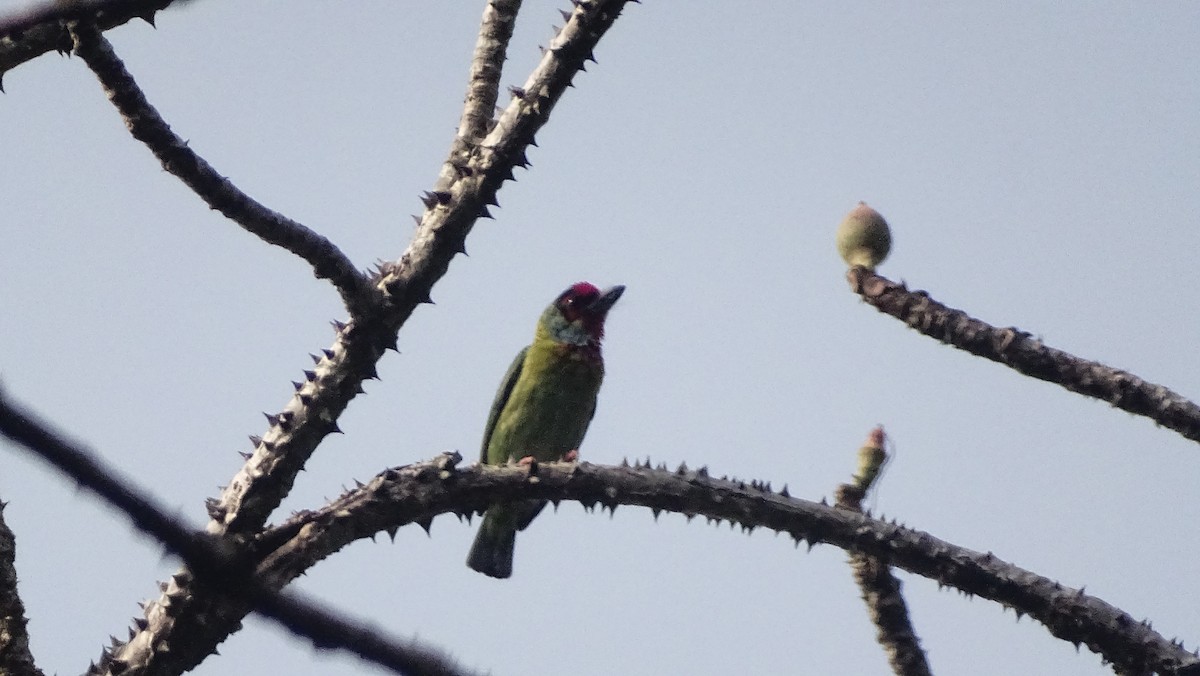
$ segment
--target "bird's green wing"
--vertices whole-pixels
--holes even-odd
[[[529,346],[526,346],[517,354],[502,380],[500,387],[493,402],[484,431],[481,447],[481,464],[488,464],[488,448],[491,436],[494,430],[500,415],[521,373]]]

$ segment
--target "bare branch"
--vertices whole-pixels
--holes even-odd
[[[264,241],[292,252],[310,264],[317,278],[329,279],[336,287],[352,316],[367,312],[376,301],[376,295],[367,282],[365,277],[332,242],[301,224],[267,208],[241,191],[189,148],[186,142],[175,134],[148,101],[108,42],[94,26],[73,23],[70,30],[75,44],[75,51],[88,65],[103,85],[109,98],[119,110],[132,135],[147,146],[167,171],[180,179],[210,206]]]
[[[255,452],[209,509],[214,529],[246,533],[260,528],[291,487],[297,474],[325,435],[337,430],[336,420],[361,387],[363,380],[376,377],[376,364],[386,349],[395,347],[398,332],[419,304],[429,303],[432,287],[446,272],[452,258],[463,251],[466,236],[506,180],[511,180],[514,167],[526,165],[525,152],[535,133],[547,121],[552,108],[627,0],[581,2],[528,80],[522,97],[514,99],[497,125],[481,144],[473,148],[467,163],[458,167],[450,186],[426,195],[429,206],[408,248],[396,262],[382,264],[373,283],[386,293],[386,306],[381,312],[337,325],[338,337],[299,387],[296,395],[280,414],[269,416],[270,429],[255,445]]]
[[[21,64],[51,50],[66,54],[74,47],[66,25],[68,20],[79,20],[94,24],[101,30],[107,30],[139,17],[153,25],[156,12],[172,4],[176,0],[52,0],[14,13],[0,19],[0,82],[4,73]],[[0,83],[0,93],[4,89]]]
[[[15,565],[15,536],[4,521],[3,512],[6,505],[0,502],[0,674],[11,676],[42,676],[43,672],[37,668],[29,648],[27,626],[24,607],[17,588],[18,580]]]
[[[1147,417],[1193,441],[1200,441],[1200,407],[1177,393],[1163,386],[1148,382],[1131,373],[1081,358],[1047,346],[1015,327],[1000,329],[933,300],[926,292],[910,290],[905,286],[860,268],[853,268],[846,274],[853,290],[879,311],[899,319],[920,333],[962,350],[1007,366],[1025,375],[1057,384],[1070,391],[1101,400],[1130,413]]]
[[[386,470],[361,487],[348,492],[317,512],[303,512],[263,534],[259,544],[275,553],[263,557],[259,573],[291,579],[352,541],[413,523],[427,524],[440,513],[470,514],[496,502],[519,499],[574,500],[588,508],[632,505],[731,522],[746,529],[762,527],[791,535],[798,542],[831,544],[1001,604],[1038,620],[1060,639],[1087,646],[1119,669],[1132,673],[1178,674],[1200,667],[1200,659],[1125,612],[1091,596],[1005,562],[988,553],[980,553],[945,542],[923,532],[869,518],[861,514],[772,492],[765,482],[710,478],[706,469],[692,471],[683,466],[674,472],[661,468],[559,463],[537,464],[531,471],[519,466],[455,466],[461,459],[456,452],[422,463]]]
[[[452,182],[427,196],[429,206],[408,249],[397,262],[382,264],[374,282],[387,293],[383,310],[353,318],[345,323],[335,322],[336,340],[305,376],[283,412],[268,416],[269,428],[262,437],[253,437],[254,451],[220,495],[209,503],[209,532],[254,537],[291,488],[298,473],[327,434],[339,431],[336,420],[362,388],[363,380],[377,377],[376,365],[386,349],[395,347],[398,333],[418,304],[430,302],[431,286],[444,275],[453,256],[464,251],[464,241],[475,221],[486,213],[503,181],[511,179],[514,166],[528,166],[524,151],[533,141],[533,133],[545,124],[552,108],[628,0],[588,0],[581,2],[529,78],[520,98],[515,98],[484,142],[472,148],[466,164],[454,166]],[[148,665],[141,674],[175,674],[176,655],[163,654],[159,646],[175,646],[184,640],[191,645],[215,645],[237,627],[238,611],[202,590],[193,589],[186,579],[173,579],[164,586],[162,597],[145,605],[145,620],[137,622],[130,640],[118,649],[132,663]]]
[[[252,552],[243,551],[230,542],[192,531],[133,485],[119,479],[114,472],[74,444],[69,443],[40,422],[11,405],[0,390],[0,433],[38,456],[127,515],[137,529],[154,538],[183,559],[190,570],[175,574],[174,580],[242,600],[243,615],[250,607],[300,635],[310,638],[316,647],[345,649],[402,675],[455,676],[465,674],[439,652],[411,640],[407,646],[312,603],[278,593],[286,581],[254,575]],[[20,612],[19,599],[12,609],[8,592],[5,557],[11,565],[11,534],[0,519],[0,605],[5,612],[0,622],[24,634],[24,620]],[[134,674],[143,667],[114,652],[106,652],[94,673]],[[175,661],[191,653],[192,646],[172,645]],[[0,650],[0,674],[8,659],[7,650]],[[13,641],[14,659],[20,658],[18,641]],[[205,656],[215,649],[215,643],[200,656]]]
[[[445,191],[452,187],[463,172],[474,171],[470,166],[473,150],[492,127],[492,118],[498,96],[500,79],[521,0],[489,0],[483,14],[480,30],[471,64],[465,103],[458,130],[447,159],[443,164],[433,192],[427,194],[432,196],[449,195]]]
[[[512,88],[513,98],[488,135],[471,152],[465,164],[454,164],[451,180],[424,196],[426,208],[412,242],[397,262],[381,271],[377,285],[386,291],[400,316],[406,317],[417,303],[428,302],[433,284],[444,275],[453,256],[464,251],[465,238],[479,217],[491,217],[487,206],[497,204],[495,196],[504,181],[513,179],[513,169],[529,165],[526,152],[538,130],[546,123],[553,108],[574,77],[592,57],[594,47],[616,19],[627,0],[594,1],[577,3],[573,14],[546,49],[542,59],[523,86]]]
[[[876,628],[877,641],[883,648],[894,673],[898,676],[930,676],[931,672],[926,655],[913,626],[906,602],[901,592],[902,585],[885,562],[862,553],[850,551],[849,556],[850,566],[871,620]],[[868,493],[886,460],[886,454],[883,449],[885,437],[882,427],[876,427],[868,437],[867,443],[858,450],[858,467],[853,484],[839,484],[835,493],[836,507],[862,514],[862,501]]]
[[[521,0],[490,0],[484,11],[479,35],[471,65],[467,94],[458,132],[458,138],[468,143],[473,143],[484,137],[488,131],[498,96],[499,85],[506,56],[507,47],[512,35]]]

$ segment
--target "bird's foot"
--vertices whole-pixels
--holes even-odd
[[[562,461],[570,463],[571,462],[577,462],[579,455],[578,449],[573,449],[566,452],[562,457]]]

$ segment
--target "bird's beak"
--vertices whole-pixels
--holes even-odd
[[[610,288],[603,292],[592,304],[588,306],[588,312],[593,315],[602,317],[606,315],[611,308],[623,294],[625,287],[621,285],[617,285]]]

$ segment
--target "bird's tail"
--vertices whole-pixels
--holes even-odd
[[[467,558],[467,565],[474,570],[494,578],[509,578],[512,573],[512,568],[516,531],[510,514],[501,507],[495,506],[487,510],[476,537]]]

